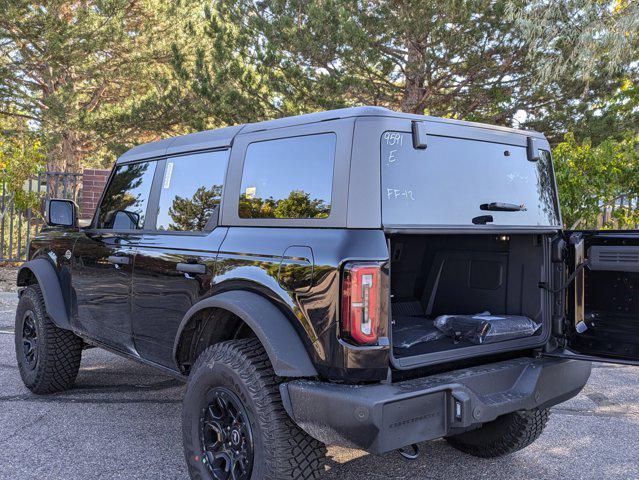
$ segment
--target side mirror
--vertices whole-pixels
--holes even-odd
[[[47,201],[45,212],[46,223],[51,226],[77,227],[77,205],[72,200],[56,199],[51,199]]]
[[[115,210],[108,212],[105,216],[105,224],[106,228],[118,230],[137,230],[140,220],[140,216],[135,212],[124,210]]]

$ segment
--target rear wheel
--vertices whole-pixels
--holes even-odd
[[[80,364],[83,345],[82,339],[70,331],[58,328],[47,316],[41,291],[39,285],[31,285],[22,292],[16,312],[15,327],[15,348],[17,361],[21,377],[25,385],[32,391],[39,394],[51,393],[68,389],[72,387],[76,379]]]
[[[501,416],[477,429],[454,436],[446,438],[450,445],[461,451],[478,457],[487,458],[497,457],[513,453],[530,445],[541,435],[547,423],[549,416],[549,409],[535,409],[515,412]]]
[[[208,348],[201,353],[191,371],[183,406],[183,440],[186,459],[191,479],[243,480],[254,479],[316,479],[324,469],[326,449],[324,445],[309,436],[293,423],[282,406],[277,379],[266,353],[257,339],[244,339],[219,343]]]

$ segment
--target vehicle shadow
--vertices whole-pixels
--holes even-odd
[[[0,473],[0,478],[25,478],[26,472],[50,479],[89,479],[98,470],[104,478],[171,480],[186,479],[181,442],[180,411],[185,384],[153,369],[96,349],[86,350],[76,387],[70,391],[44,396],[32,395],[21,383],[14,358],[12,336],[0,334],[0,440],[1,445],[0,463],[7,471]],[[516,454],[496,459],[480,459],[459,452],[441,440],[420,444],[420,457],[410,462],[394,452],[379,456],[340,447],[328,447],[328,468],[322,478],[326,480],[385,479],[480,479],[503,480],[518,479],[595,478],[622,479],[639,478],[639,463],[636,457],[636,446],[639,441],[639,403],[636,386],[639,379],[639,370],[628,367],[600,367],[594,369],[590,384],[577,398],[554,408],[547,428],[537,442]]]
[[[415,479],[473,479],[510,480],[516,478],[556,478],[551,469],[539,464],[529,463],[528,456],[521,453],[497,459],[479,459],[455,450],[442,440],[420,443],[420,456],[414,460],[408,460],[400,456],[399,452],[391,452],[381,456],[371,455],[358,451],[329,447],[328,469],[321,479],[353,480],[362,478]]]

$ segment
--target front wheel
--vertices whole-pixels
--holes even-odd
[[[51,393],[66,390],[73,386],[79,370],[83,346],[83,340],[70,331],[58,328],[51,320],[47,314],[42,293],[38,285],[30,285],[22,292],[16,312],[15,325],[15,348],[17,361],[21,377],[25,385],[33,392],[39,394]]]
[[[326,450],[325,446],[305,433],[294,424],[282,406],[277,379],[267,355],[258,339],[244,339],[219,343],[206,349],[198,358],[192,369],[184,399],[182,416],[184,450],[191,479],[241,480],[256,479],[317,479],[324,469]]]
[[[477,429],[446,438],[450,445],[461,451],[478,457],[487,458],[497,457],[513,453],[530,445],[541,435],[547,423],[549,416],[549,409],[533,409],[515,412],[501,416]]]

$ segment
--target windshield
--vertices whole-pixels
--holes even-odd
[[[383,222],[385,226],[460,226],[487,225],[522,226],[551,226],[556,227],[560,224],[551,157],[549,152],[543,151],[539,161],[528,161],[525,147],[450,137],[428,136],[427,149],[413,149],[411,134],[406,132],[389,132],[383,133],[381,141],[382,201]]]

